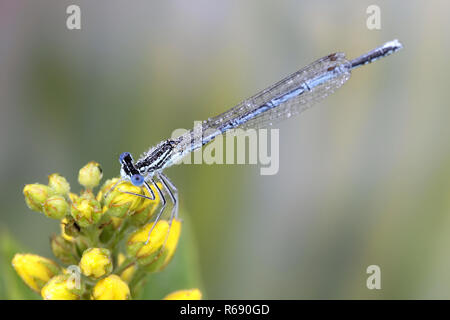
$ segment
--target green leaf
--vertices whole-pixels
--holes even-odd
[[[177,250],[172,260],[166,268],[161,272],[147,276],[146,282],[139,296],[133,298],[138,299],[161,299],[173,291],[184,289],[199,288],[203,292],[195,242],[193,233],[186,215],[182,215],[183,219],[183,226]]]
[[[12,266],[11,262],[15,254],[21,252],[25,252],[20,246],[9,234],[3,227],[1,227],[0,238],[0,275],[1,273],[0,282],[0,299],[4,300],[8,299],[12,300],[31,299],[39,299],[40,297],[27,286],[17,274]]]

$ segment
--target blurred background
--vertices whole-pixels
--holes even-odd
[[[182,213],[192,247],[189,256],[195,275],[189,285],[201,287],[207,299],[304,299],[450,298],[450,116],[448,83],[450,42],[449,1],[231,1],[213,2],[204,0],[152,2],[146,1],[0,1],[0,8],[0,231],[11,235],[20,247],[51,258],[48,236],[60,229],[57,223],[26,208],[22,192],[25,183],[47,183],[47,175],[56,171],[68,178],[76,192],[78,169],[93,159],[102,165],[105,179],[119,174],[118,154],[127,150],[136,156],[170,135],[175,128],[192,128],[194,120],[202,120],[222,112],[314,60],[335,51],[344,51],[351,59],[395,37],[402,41],[405,50],[381,61],[354,71],[350,80],[331,97],[299,116],[275,126],[280,129],[280,171],[275,176],[261,176],[257,165],[181,165],[165,171],[180,190]],[[73,3],[81,7],[81,30],[66,29],[66,7]],[[366,267],[376,264],[381,268],[381,290],[366,289]],[[374,4],[381,8],[381,30],[367,30],[367,6]]]

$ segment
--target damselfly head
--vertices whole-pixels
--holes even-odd
[[[125,158],[130,157],[132,160],[131,154],[128,152],[123,152],[119,157],[119,161],[122,165],[124,162]]]
[[[129,152],[123,152],[119,157],[119,161],[121,164],[121,174],[122,178],[131,181],[132,184],[139,187],[143,185],[145,181],[145,179],[144,178],[136,168],[134,164],[133,158]]]

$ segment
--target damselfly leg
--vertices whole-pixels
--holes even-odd
[[[159,250],[158,254],[156,255],[154,259],[158,259],[163,252],[169,237],[171,231],[173,219],[178,216],[178,193],[177,189],[173,184],[166,176],[161,173],[159,175],[158,173],[153,176],[158,180],[156,181],[152,178],[150,178],[153,186],[157,189],[158,194],[161,198],[162,205],[157,215],[149,232],[147,240],[145,243],[147,245],[151,238],[151,234],[156,225],[161,218],[165,210],[167,202],[164,196],[164,192],[169,195],[173,205],[168,223],[168,227],[163,244]],[[158,187],[158,182],[161,182],[162,188]]]
[[[170,196],[172,203],[172,208],[169,220],[169,228],[166,237],[166,241],[168,235],[169,235],[173,219],[178,217],[178,190],[174,185],[164,174],[160,173],[161,174],[155,174],[155,176],[161,183],[163,187],[163,190],[159,187],[156,181],[151,177],[152,184],[156,189],[162,201],[162,205],[157,215],[149,232],[148,237],[145,243],[147,245],[150,239],[151,234],[156,225],[161,218],[165,210],[167,202],[164,196],[164,191]],[[165,241],[163,246],[164,248]]]
[[[172,224],[174,218],[178,218],[178,191],[174,184],[162,173],[160,173],[155,175],[162,184],[164,188],[162,189],[169,194],[173,205],[170,216],[168,224],[168,229],[165,237],[164,242],[160,249],[158,254],[155,258],[155,261],[162,254],[168,240],[171,232]],[[155,223],[153,226],[157,223],[155,218]],[[147,241],[150,239],[150,232],[149,237]]]
[[[158,185],[153,178],[150,178],[151,181],[153,186],[154,186],[157,191],[162,203],[162,205],[149,232],[145,245],[147,245],[150,239],[151,234],[154,229],[156,225],[160,219],[165,209],[167,203],[163,193]]]
[[[170,223],[171,222],[173,218],[178,218],[178,190],[168,177],[162,173],[160,173],[160,178],[169,194],[172,200],[173,204],[173,205],[171,217]]]
[[[146,188],[151,196],[150,197],[145,195],[139,194],[132,192],[121,190],[119,187],[118,190],[119,192],[136,196],[144,198],[148,200],[154,200],[156,199],[155,195],[153,191],[150,187],[147,182],[144,182]],[[124,179],[120,179],[105,193],[104,198],[106,199],[111,192],[121,183],[125,181]]]
[[[151,193],[151,197],[144,195],[131,192],[127,191],[124,191],[120,189],[118,189],[119,192],[136,196],[147,199],[148,200],[155,200],[155,195],[153,191],[152,191],[150,187],[148,187],[149,192]]]

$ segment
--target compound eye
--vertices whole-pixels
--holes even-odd
[[[123,152],[119,157],[119,162],[122,163],[123,163],[123,162],[125,158],[125,157],[130,156],[130,153],[128,152]]]
[[[131,176],[131,181],[134,186],[138,186],[139,187],[143,185],[144,183],[144,179],[142,175],[138,174],[135,174]]]

